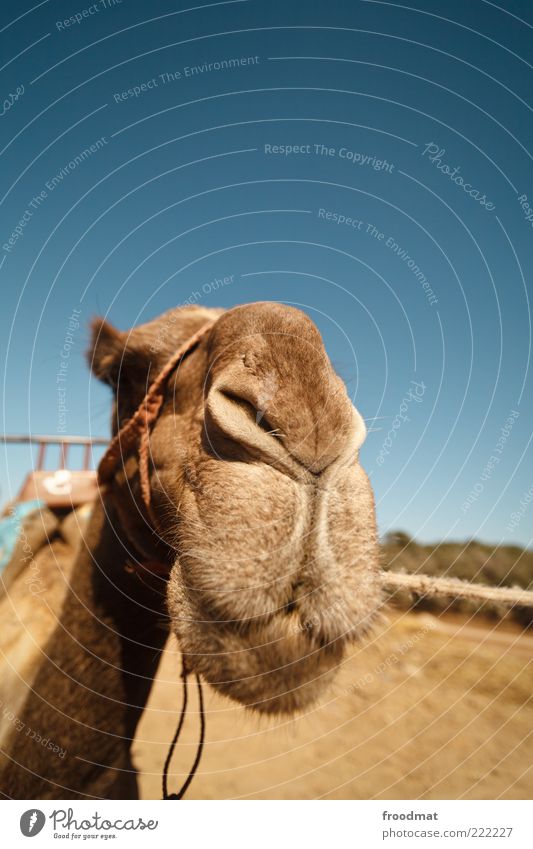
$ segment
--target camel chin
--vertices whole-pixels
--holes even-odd
[[[278,614],[267,620],[242,623],[238,625],[202,618],[205,614],[194,606],[192,594],[184,592],[180,580],[170,582],[168,596],[173,628],[189,668],[201,675],[214,689],[242,705],[259,713],[275,715],[290,715],[303,710],[315,702],[331,680],[344,654],[344,647],[340,640],[324,646],[312,632],[302,628],[296,615]]]

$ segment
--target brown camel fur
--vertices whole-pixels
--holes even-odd
[[[77,558],[59,622],[44,651],[43,660],[20,716],[26,726],[41,730],[68,753],[60,759],[13,731],[8,749],[10,761],[2,776],[3,793],[15,798],[134,797],[137,789],[129,751],[135,728],[145,704],[169,624],[178,639],[187,664],[220,692],[261,713],[292,713],[315,701],[333,674],[349,642],[359,637],[369,626],[381,602],[373,497],[369,483],[357,459],[366,428],[330,363],[317,328],[303,312],[274,303],[256,303],[224,311],[190,307],[173,310],[124,334],[101,319],[95,321],[89,359],[94,374],[114,388],[113,432],[132,416],[152,381],[176,348],[209,319],[218,319],[204,339],[179,365],[168,380],[165,402],[150,435],[150,486],[157,528],[151,527],[140,496],[137,452],[126,457],[96,505]],[[168,582],[143,569],[141,564],[156,560],[167,562]]]

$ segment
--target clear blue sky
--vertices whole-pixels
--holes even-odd
[[[59,425],[57,372],[71,314],[80,310],[65,381],[68,433],[107,435],[109,392],[89,376],[84,360],[88,319],[101,312],[123,330],[190,298],[212,307],[270,298],[299,305],[318,323],[331,357],[371,429],[361,457],[375,487],[380,532],[401,527],[422,540],[478,538],[530,545],[533,525],[533,504],[523,498],[532,486],[531,272],[533,257],[532,68],[533,11],[529,2],[415,2],[410,6],[390,2],[268,0],[204,4],[165,2],[7,2],[2,3],[2,129],[1,238],[3,426],[6,432],[56,433]],[[31,461],[26,448],[0,450],[1,499],[12,496]],[[228,286],[212,282],[234,275]]]

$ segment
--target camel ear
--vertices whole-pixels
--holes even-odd
[[[144,338],[139,339],[134,332],[121,332],[103,318],[95,317],[90,324],[91,341],[87,354],[89,366],[94,375],[114,389],[118,387],[119,382],[124,389],[136,393],[146,389],[146,384],[150,371],[153,366],[150,352],[146,345]]]
[[[96,316],[91,322],[90,326],[91,340],[87,355],[88,362],[92,372],[95,376],[112,387],[116,387],[121,369],[125,366],[124,358],[125,352],[126,334],[122,333],[104,319]]]

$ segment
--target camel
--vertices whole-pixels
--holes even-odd
[[[177,638],[186,666],[216,690],[261,715],[293,714],[313,703],[328,685],[350,642],[359,639],[371,625],[382,603],[373,494],[358,458],[366,428],[327,356],[318,328],[302,311],[276,303],[260,302],[223,310],[193,306],[179,307],[125,333],[101,319],[94,319],[88,358],[93,374],[113,389],[114,464],[109,465],[96,501],[73,562],[59,619],[39,658],[19,717],[24,727],[37,730],[66,753],[59,757],[13,728],[8,736],[1,779],[2,793],[11,798],[137,798],[137,784],[129,748],[151,687],[169,628]],[[120,440],[143,403],[148,387],[186,340],[193,340],[182,357],[168,366],[160,405],[138,441]]]

